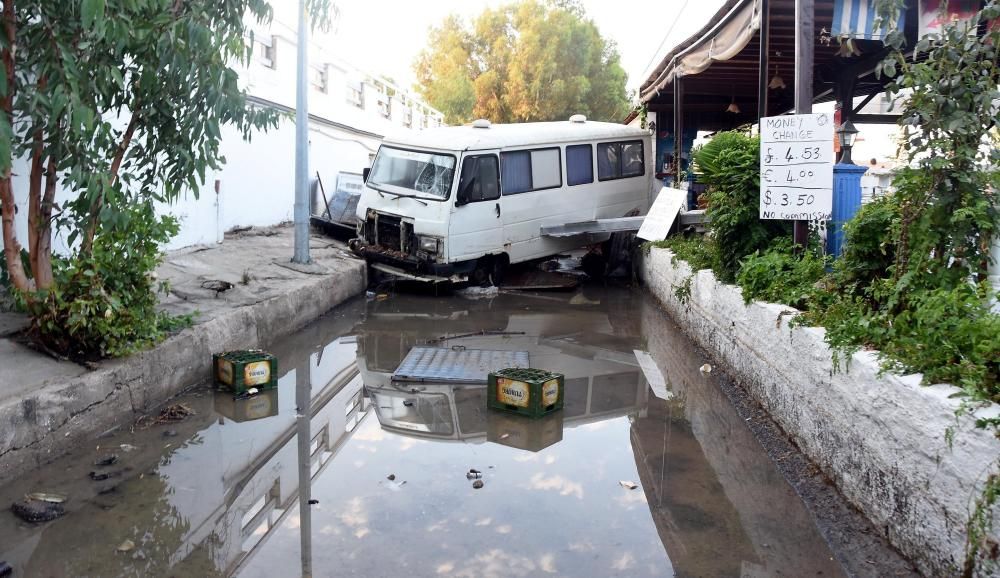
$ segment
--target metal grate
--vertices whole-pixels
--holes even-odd
[[[466,383],[473,384],[486,384],[491,371],[516,367],[525,368],[529,367],[529,354],[525,351],[475,350],[459,348],[413,347],[391,378],[397,381]]]

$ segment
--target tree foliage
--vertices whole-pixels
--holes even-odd
[[[207,170],[220,168],[225,160],[220,153],[221,125],[232,124],[248,139],[251,131],[275,126],[278,117],[272,111],[248,107],[234,67],[250,60],[251,21],[268,22],[272,10],[265,0],[5,0],[0,18],[0,209],[2,213],[4,253],[9,281],[35,320],[34,331],[47,344],[63,351],[64,336],[52,337],[51,328],[95,321],[92,315],[115,309],[114,304],[146,304],[135,314],[155,320],[154,301],[126,292],[149,293],[149,283],[115,283],[114,278],[146,275],[155,265],[159,246],[146,240],[166,240],[176,225],[151,213],[152,202],[169,202],[186,190],[196,195]],[[28,211],[27,268],[19,257],[23,246],[14,229],[15,202],[12,170],[16,159],[27,159],[28,171]],[[66,258],[53,258],[51,246],[53,228],[65,231],[73,254]],[[102,298],[105,306],[82,312],[66,299],[84,293]],[[85,350],[108,355],[128,348],[91,342],[83,345]],[[90,288],[69,290],[63,283],[85,279]],[[59,187],[71,193],[62,207],[55,203]],[[323,0],[310,0],[314,10],[325,11]],[[93,334],[84,332],[69,335],[70,340]],[[116,262],[103,257],[121,251]],[[122,271],[121,266],[136,266],[142,270]]]
[[[595,120],[618,121],[629,111],[625,88],[626,77],[614,43],[602,37],[593,21],[586,18],[579,3],[568,0],[521,0],[515,3],[482,12],[468,28],[458,16],[451,16],[430,32],[429,46],[419,55],[414,65],[421,94],[434,106],[445,113],[446,123],[460,124],[476,118],[486,118],[496,122],[564,120],[573,114],[584,114]]]

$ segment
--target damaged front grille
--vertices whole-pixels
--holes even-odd
[[[379,248],[401,253],[405,255],[411,253],[413,230],[412,224],[403,221],[401,217],[379,213],[369,213],[365,228],[366,232],[366,240],[371,244]]]

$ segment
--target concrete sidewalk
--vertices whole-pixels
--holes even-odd
[[[161,308],[175,314],[195,313],[194,326],[168,338],[156,347],[125,358],[105,361],[91,369],[41,354],[11,339],[11,335],[27,326],[27,318],[16,314],[0,314],[0,483],[32,467],[61,455],[83,440],[134,419],[193,384],[210,379],[211,352],[263,346],[304,326],[345,300],[364,291],[367,271],[363,262],[353,257],[341,242],[314,233],[309,246],[313,263],[305,267],[289,263],[293,250],[293,228],[278,227],[228,236],[222,245],[190,248],[168,254],[156,273],[171,284],[171,293],[161,299]]]

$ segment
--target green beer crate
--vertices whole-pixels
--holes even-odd
[[[217,386],[224,387],[239,395],[244,393],[252,387],[261,390],[274,389],[277,385],[277,359],[272,355],[261,350],[239,350],[213,354],[213,363],[215,382]]]
[[[488,381],[488,407],[537,418],[562,408],[564,401],[564,375],[543,370],[526,368],[509,368],[490,373]]]

